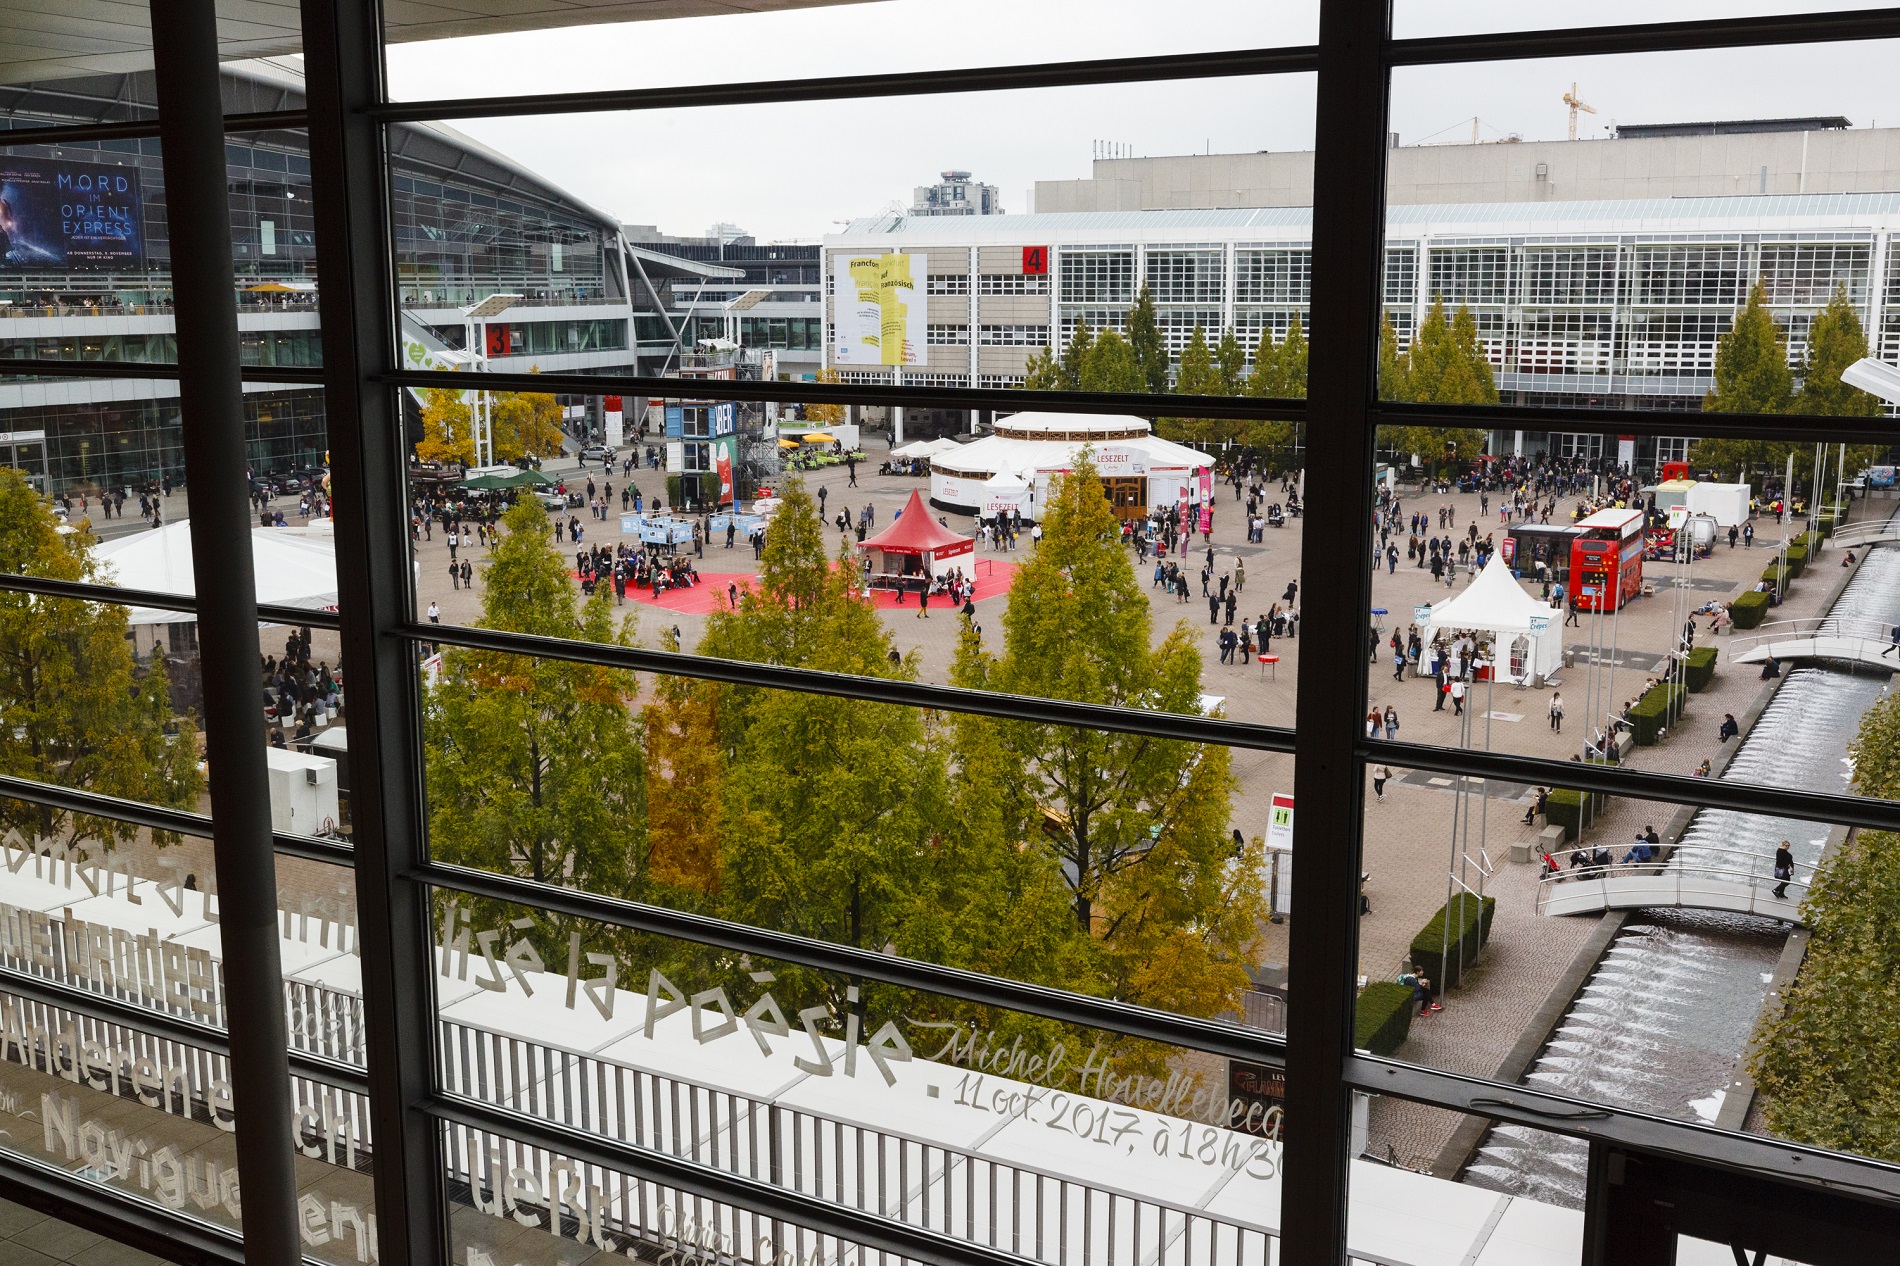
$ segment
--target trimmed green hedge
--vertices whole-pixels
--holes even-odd
[[[1809,557],[1808,550],[1798,545],[1792,545],[1784,555],[1789,571],[1790,578],[1799,577],[1804,570]]]
[[[1763,622],[1769,609],[1768,594],[1751,591],[1738,596],[1730,605],[1730,613],[1734,629],[1741,630],[1754,629]]]
[[[1411,988],[1391,981],[1369,983],[1359,994],[1355,1010],[1355,1048],[1380,1056],[1390,1055],[1407,1038],[1412,1018],[1416,1011]]]
[[[1690,692],[1700,692],[1710,684],[1715,674],[1718,652],[1716,648],[1707,646],[1693,648],[1686,657],[1684,673],[1685,683]]]
[[[1681,686],[1670,683],[1659,683],[1647,691],[1631,708],[1632,733],[1636,744],[1643,746],[1654,745],[1660,741],[1660,732],[1669,722],[1672,711],[1680,713],[1679,701],[1683,692]]]
[[[1816,530],[1811,530],[1797,535],[1791,544],[1804,550],[1811,560],[1820,553],[1822,543],[1826,534]]]
[[[1419,972],[1429,978],[1439,993],[1459,984],[1460,961],[1468,965],[1474,963],[1482,946],[1487,940],[1496,905],[1496,897],[1487,896],[1480,900],[1472,894],[1460,893],[1425,926],[1412,942],[1410,959]],[[1448,917],[1451,923],[1450,960],[1444,959],[1445,935]]]

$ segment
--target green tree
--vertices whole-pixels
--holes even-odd
[[[1185,395],[1223,395],[1221,373],[1202,327],[1197,325],[1182,353],[1174,383],[1174,392]],[[1167,417],[1158,420],[1158,431],[1163,437],[1183,442],[1211,443],[1230,438],[1230,429],[1223,421],[1198,418]]]
[[[801,406],[802,421],[807,425],[820,428],[843,423],[846,417],[846,405],[806,403]],[[839,372],[833,368],[822,368],[814,376],[814,382],[831,386],[842,381]]]
[[[1797,412],[1826,416],[1851,417],[1874,417],[1880,414],[1880,400],[1843,382],[1842,373],[1851,365],[1869,354],[1868,343],[1860,319],[1848,298],[1844,284],[1837,284],[1834,294],[1810,326],[1802,374],[1802,385],[1794,407]]]
[[[1296,313],[1292,318],[1284,339],[1276,343],[1269,328],[1263,328],[1254,356],[1254,367],[1245,384],[1245,394],[1258,398],[1303,398],[1307,395],[1308,347],[1300,318]],[[1271,420],[1247,422],[1242,430],[1243,441],[1256,449],[1277,454],[1293,445],[1298,427],[1294,422]]]
[[[1763,1021],[1754,1045],[1749,1069],[1763,1097],[1767,1125],[1775,1134],[1794,1141],[1891,1161],[1900,1160],[1900,1086],[1891,1075],[1900,1054],[1900,993],[1893,986],[1900,973],[1900,836],[1884,832],[1858,832],[1817,872],[1801,912],[1811,934],[1799,975],[1783,996],[1783,1009]],[[1852,750],[1856,790],[1864,796],[1900,799],[1900,697],[1888,697],[1866,712]]]
[[[1714,369],[1715,387],[1704,397],[1703,410],[1736,413],[1784,413],[1793,401],[1793,377],[1789,367],[1784,333],[1766,307],[1765,285],[1758,279],[1751,288],[1744,308],[1735,316],[1731,328],[1718,341]]]
[[[150,669],[141,675],[128,639],[127,608],[0,590],[0,771],[11,776],[175,808],[196,809],[203,787],[196,730],[189,718],[174,718],[162,656],[154,656]],[[90,532],[60,533],[51,507],[14,468],[0,467],[0,573],[71,582],[107,583],[90,555]],[[69,846],[90,838],[109,846],[135,837],[137,828],[56,808],[0,798],[0,829]]]
[[[1384,394],[1388,377],[1387,355],[1398,368],[1390,374],[1395,397],[1418,403],[1494,405],[1498,399],[1493,372],[1478,336],[1475,317],[1463,306],[1448,320],[1442,298],[1438,298],[1403,356],[1396,351],[1396,338],[1388,344],[1383,330],[1381,342],[1381,390]],[[1378,443],[1397,452],[1415,454],[1433,468],[1448,460],[1473,458],[1483,451],[1485,432],[1478,427],[1381,427]]]
[[[1144,282],[1127,316],[1127,342],[1132,350],[1141,385],[1130,390],[1164,393],[1169,390],[1170,374],[1170,359],[1159,324],[1157,310],[1148,286]]]
[[[1245,394],[1247,385],[1246,356],[1245,351],[1232,328],[1224,330],[1213,355],[1219,373],[1220,389],[1217,394],[1236,396]]]
[[[719,912],[737,921],[864,948],[891,948],[960,964],[973,954],[975,932],[952,927],[973,901],[987,900],[982,868],[946,865],[941,831],[950,819],[945,751],[922,712],[913,708],[797,692],[697,683],[700,696],[718,696],[719,745],[724,755]],[[758,585],[745,595],[738,610],[715,614],[698,648],[702,654],[860,675],[915,680],[916,657],[893,659],[894,642],[888,627],[855,591],[849,559],[827,560],[824,524],[801,479],[786,485],[767,542]],[[774,987],[779,997],[846,1007],[837,977],[785,967]]]
[[[457,463],[471,466],[476,459],[472,407],[462,391],[444,388],[431,388],[425,392],[422,413],[423,438],[414,446],[417,460],[429,463]]]
[[[1063,874],[1077,931],[1087,936],[1103,986],[1117,997],[1201,1015],[1235,1006],[1261,907],[1258,859],[1231,858],[1227,836],[1233,780],[1225,747],[1117,735],[1096,730],[979,718],[958,718],[956,752],[961,765],[990,759],[988,786],[1004,819],[1002,833],[1035,842]],[[1149,604],[1118,541],[1116,518],[1086,452],[1069,475],[1055,482],[1045,509],[1043,542],[1019,571],[1004,616],[1002,653],[988,654],[966,635],[952,677],[959,686],[1190,714],[1200,710],[1200,655],[1192,630],[1181,624],[1157,647],[1151,646]]]
[[[1078,385],[1080,390],[1096,392],[1139,392],[1149,389],[1134,349],[1129,342],[1113,330],[1103,330],[1093,340],[1081,359]]]
[[[617,897],[642,898],[647,885],[645,782],[641,728],[631,706],[638,686],[629,672],[575,662],[471,649],[445,649],[439,681],[426,693],[423,736],[432,854],[439,860]],[[505,514],[503,538],[485,567],[480,627],[601,644],[632,645],[631,621],[614,622],[611,592],[603,585],[583,605],[563,560],[549,541],[544,510],[525,500]],[[581,922],[550,915],[535,941],[545,953],[564,953],[567,930],[592,930]],[[497,928],[513,911],[486,907],[476,925]]]
[[[1402,401],[1410,398],[1406,381],[1407,361],[1399,349],[1396,332],[1389,315],[1382,320],[1379,345],[1378,372],[1378,389],[1381,400]]]

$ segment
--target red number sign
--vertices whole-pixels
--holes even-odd
[[[504,324],[490,324],[485,326],[485,354],[490,357],[505,356],[510,354],[509,343],[509,327]]]
[[[1022,273],[1029,275],[1048,275],[1048,248],[1044,246],[1027,246],[1022,249]]]

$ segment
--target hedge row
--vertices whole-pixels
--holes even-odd
[[[1718,652],[1716,648],[1706,646],[1693,648],[1686,657],[1684,673],[1685,683],[1690,692],[1700,692],[1710,684],[1715,674]]]
[[[1651,688],[1632,706],[1630,716],[1634,740],[1640,746],[1654,745],[1660,741],[1662,731],[1670,722],[1673,714],[1680,714],[1682,687],[1674,683],[1659,683]]]
[[[1741,595],[1730,604],[1730,614],[1734,628],[1742,630],[1754,629],[1763,622],[1769,609],[1768,595],[1761,592],[1751,591]]]
[[[1795,578],[1800,576],[1804,570],[1809,557],[1809,550],[1799,545],[1791,545],[1786,551],[1784,556],[1789,572],[1790,578]]]
[[[1454,987],[1459,983],[1461,964],[1473,964],[1483,944],[1487,941],[1496,905],[1496,897],[1480,898],[1461,892],[1444,908],[1437,912],[1414,939],[1411,946],[1411,961],[1419,972],[1428,977],[1438,992]],[[1447,922],[1451,928],[1449,961],[1445,957]]]
[[[1371,982],[1358,995],[1355,1012],[1355,1048],[1380,1056],[1389,1055],[1408,1037],[1412,1017],[1416,1012],[1412,988],[1393,982]]]

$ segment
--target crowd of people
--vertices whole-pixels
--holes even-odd
[[[319,711],[326,717],[338,715],[343,704],[340,670],[333,672],[328,662],[312,662],[308,632],[294,629],[287,635],[283,657],[266,656],[261,663],[262,702],[271,728],[269,741],[274,747],[305,746],[314,734]],[[287,737],[285,727],[294,727]]]

